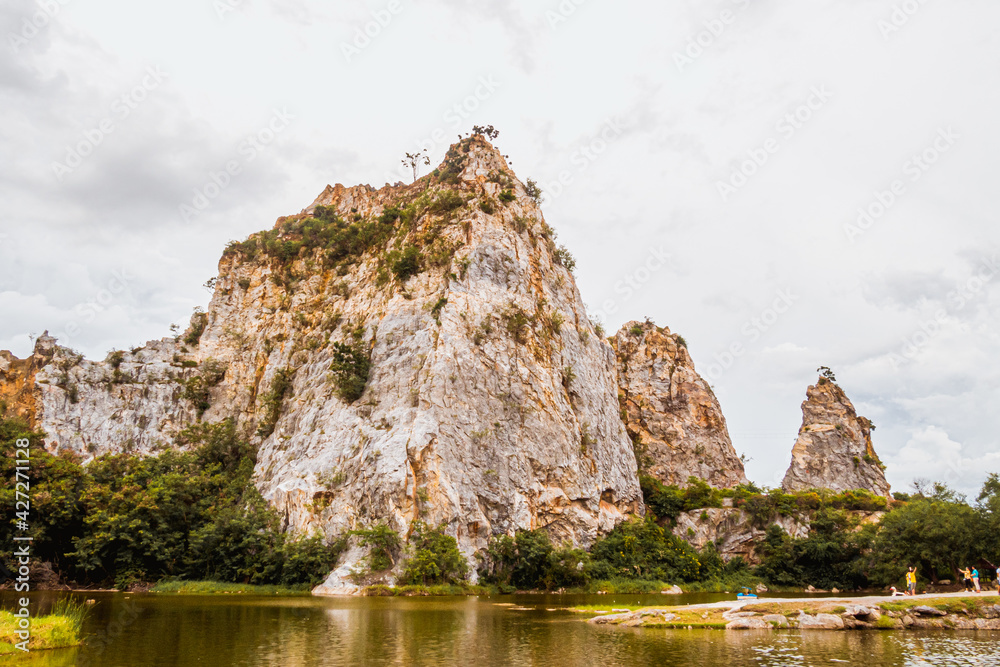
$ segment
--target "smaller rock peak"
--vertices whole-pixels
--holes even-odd
[[[638,338],[642,338],[649,333],[654,332],[668,336],[672,335],[668,327],[659,327],[652,320],[648,319],[641,321],[633,320],[625,323],[619,331],[618,336]]]
[[[709,384],[697,373],[682,337],[648,320],[627,322],[610,341],[618,363],[619,397],[623,421],[635,447],[637,462],[642,470],[667,484],[685,485],[692,476],[718,487],[731,487],[746,481],[743,464],[732,445],[721,407]]]
[[[889,486],[884,475],[884,468],[873,447],[870,433],[875,428],[870,420],[858,415],[853,405],[828,368],[821,368],[818,382],[807,389],[807,397],[801,406],[803,418],[798,437],[792,452],[792,460],[782,485],[786,491],[798,491],[814,488],[840,490],[863,489],[882,496],[889,496]]]
[[[57,347],[57,339],[49,335],[46,329],[35,341],[33,354],[39,357],[50,358],[54,355]]]
[[[623,325],[614,337],[616,349],[633,350],[643,345],[654,348],[668,350],[670,357],[676,357],[678,361],[687,365],[694,366],[687,348],[687,343],[683,336],[672,333],[668,327],[661,327],[648,318],[643,321],[630,321]]]

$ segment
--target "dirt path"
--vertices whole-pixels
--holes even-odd
[[[787,604],[792,603],[815,603],[820,602],[824,604],[840,602],[844,603],[870,605],[884,602],[917,600],[925,599],[977,597],[987,598],[991,596],[1000,600],[1000,596],[994,591],[985,591],[978,593],[960,591],[952,593],[919,594],[914,596],[893,596],[887,595],[877,596],[819,597],[791,598],[761,597],[755,599],[724,601],[713,603],[686,605],[692,609],[698,608],[711,609],[725,608],[736,609],[748,604],[771,603]]]

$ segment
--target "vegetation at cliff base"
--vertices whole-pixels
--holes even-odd
[[[688,590],[731,590],[760,583],[786,588],[858,589],[899,586],[907,565],[916,565],[922,583],[957,578],[958,567],[1000,563],[1000,478],[990,474],[974,504],[940,484],[919,484],[915,492],[892,501],[862,491],[786,493],[747,485],[719,490],[693,478],[686,487],[669,486],[643,474],[641,484],[647,507],[646,517],[629,519],[596,541],[587,551],[554,541],[543,529],[493,537],[474,563],[482,583],[502,592],[531,589],[624,592],[656,591],[676,583]],[[216,581],[248,586],[278,586],[293,590],[321,583],[351,539],[368,549],[368,571],[377,577],[393,572],[410,594],[468,589],[469,564],[445,529],[414,522],[407,542],[383,522],[350,533],[331,543],[320,537],[285,534],[279,517],[250,482],[257,454],[231,421],[195,424],[177,437],[177,448],[144,458],[125,454],[100,456],[85,465],[73,454],[50,455],[41,445],[41,436],[16,419],[0,418],[0,445],[11,451],[17,438],[30,438],[34,551],[37,562],[49,562],[67,581],[123,587],[142,582],[164,582],[159,590],[194,590],[192,582]],[[693,531],[680,535],[676,522],[707,521],[711,512],[739,510],[761,537],[755,547],[760,563],[752,568],[739,557],[724,562],[715,543],[692,546]],[[793,523],[808,525],[808,534],[793,538],[782,528]],[[0,540],[12,541],[15,520],[0,523]],[[15,490],[9,485],[0,488],[0,502],[13,506]],[[13,458],[0,460],[0,474],[13,478]],[[876,512],[882,513],[881,522],[864,520]]]
[[[414,532],[409,541],[412,554],[406,561],[400,580],[405,584],[417,585],[453,584],[465,581],[468,573],[468,565],[465,558],[458,549],[456,538],[445,534],[440,528],[432,529],[422,522],[417,522],[414,527]]]
[[[42,447],[41,434],[31,432],[22,421],[0,418],[0,446],[12,452],[17,438],[30,438],[33,551],[36,562],[49,561],[62,577],[82,583],[126,587],[139,582],[154,582],[165,577],[258,584],[316,585],[334,566],[343,544],[327,544],[321,536],[295,536],[282,531],[280,519],[251,483],[256,451],[240,437],[232,421],[196,425],[183,432],[177,443],[186,448],[144,458],[123,454],[98,457],[84,467],[79,458],[69,453],[52,456]],[[13,544],[14,515],[0,525],[0,540]],[[0,475],[14,479],[14,458],[0,459]],[[10,484],[0,489],[0,501],[13,508],[15,489]]]
[[[235,594],[265,596],[306,596],[311,595],[312,586],[308,584],[282,585],[259,585],[213,581],[196,581],[166,578],[158,582],[149,591],[153,593],[193,595],[230,595]]]

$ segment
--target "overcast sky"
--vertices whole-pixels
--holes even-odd
[[[214,275],[222,247],[305,207],[329,183],[381,185],[401,179],[402,153],[426,147],[437,165],[450,142],[476,124],[493,124],[502,132],[497,142],[522,180],[533,176],[548,193],[543,212],[578,259],[577,279],[586,302],[611,333],[628,320],[649,317],[686,337],[696,362],[720,397],[737,450],[749,456],[748,475],[759,484],[779,486],[801,418],[800,405],[819,365],[830,365],[859,410],[876,422],[875,444],[895,490],[905,490],[916,477],[943,480],[973,496],[987,471],[999,471],[1000,235],[994,205],[1000,148],[1000,5],[993,0],[881,0],[654,2],[594,0],[457,0],[333,3],[308,0],[175,0],[167,4],[101,0],[5,0],[0,6],[0,147],[0,348],[28,355],[31,335],[47,329],[92,358],[165,335],[211,296],[201,285]]]

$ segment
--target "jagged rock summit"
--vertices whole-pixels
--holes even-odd
[[[802,404],[803,422],[793,449],[791,463],[785,475],[782,486],[785,491],[799,491],[813,488],[840,491],[855,489],[863,489],[888,498],[890,487],[884,476],[884,468],[872,445],[871,432],[874,427],[868,419],[857,415],[854,407],[840,386],[831,379],[821,376],[816,384],[808,388],[806,401]]]
[[[254,480],[293,531],[320,531],[331,538],[381,521],[405,536],[415,520],[445,527],[467,555],[485,546],[491,535],[544,527],[558,540],[586,546],[631,513],[643,512],[633,450],[619,415],[614,351],[594,330],[567,263],[538,207],[537,193],[518,181],[496,149],[479,135],[454,144],[438,169],[409,186],[329,186],[309,208],[225,249],[208,311],[195,314],[187,332],[92,362],[56,346],[43,369],[15,369],[21,375],[34,372],[28,409],[51,449],[70,449],[87,456],[124,451],[150,453],[172,445],[176,433],[199,420],[214,422],[230,418],[259,448]],[[348,592],[350,572],[363,564],[364,552],[354,547],[320,592]]]
[[[633,321],[626,324],[611,340],[618,362],[618,388],[623,420],[647,471],[665,483],[685,486],[692,475],[717,487],[732,487],[747,481],[743,465],[732,444],[720,405],[710,386],[697,372],[683,338],[649,321],[642,323]]]

